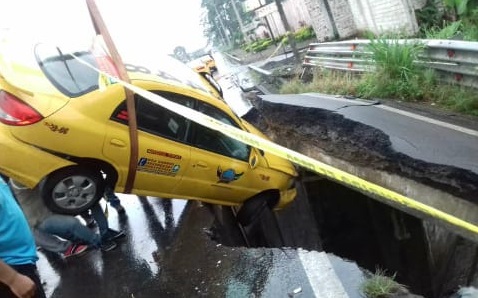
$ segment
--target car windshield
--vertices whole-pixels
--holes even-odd
[[[35,48],[35,54],[40,67],[46,76],[56,88],[64,94],[70,97],[77,97],[92,91],[98,89],[99,73],[75,59],[73,55],[80,58],[96,68],[98,63],[92,53],[87,51],[71,53],[70,52],[64,53],[57,47],[42,44],[38,44]]]

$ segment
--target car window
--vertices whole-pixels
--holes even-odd
[[[245,161],[247,161],[250,153],[250,147],[243,143],[227,136],[221,133],[198,124],[194,123],[195,131],[193,145],[199,148],[214,152],[226,156]],[[213,106],[206,103],[200,102],[198,105],[198,111],[229,125],[239,128],[240,127],[231,117],[221,110]]]
[[[49,46],[42,44],[40,44],[35,47],[35,54],[40,67],[45,75],[58,90],[69,97],[77,97],[92,91],[98,88],[98,81],[99,75],[96,71],[81,63],[70,54],[62,52],[59,48]],[[97,67],[97,63],[94,56],[89,52],[77,52],[73,54],[95,67]]]
[[[190,120],[180,115],[150,101],[136,94],[135,97],[138,129],[146,132],[177,141],[185,142],[189,131],[190,124]],[[182,105],[193,108],[194,100],[191,98],[177,94],[171,93],[157,93],[167,99]],[[123,101],[114,112],[111,119],[128,125],[128,118],[126,106],[126,101]]]

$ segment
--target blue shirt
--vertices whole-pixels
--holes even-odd
[[[21,209],[15,200],[8,185],[0,177],[0,258],[6,263],[10,265],[14,265],[35,264],[38,258],[36,251],[36,247],[33,236],[27,221]]]

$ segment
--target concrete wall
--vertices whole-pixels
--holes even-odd
[[[304,0],[310,14],[312,22],[311,23],[317,35],[318,41],[326,41],[334,38],[334,23],[340,39],[346,39],[360,32],[366,31],[370,31],[376,34],[393,31],[395,32],[400,31],[410,35],[416,33],[418,29],[414,10],[423,7],[425,2],[422,0]],[[327,12],[326,6],[327,2],[330,8],[330,13]]]
[[[375,33],[380,33],[392,31],[402,31],[406,33],[413,34],[417,32],[418,28],[414,11],[414,1],[408,0],[355,0],[350,2],[353,15],[359,31],[369,30]]]
[[[308,8],[305,4],[304,0],[287,0],[282,3],[284,11],[286,15],[287,20],[292,31],[296,31],[304,25],[310,25],[312,21]],[[271,13],[269,13],[263,17],[262,21],[265,25],[266,18],[271,28],[272,32],[275,37],[282,35],[284,35],[286,31],[284,27],[275,3],[272,3],[268,5],[267,11]],[[256,31],[256,35],[263,37],[263,32],[268,30],[266,26],[260,26]]]
[[[402,32],[408,35],[412,35],[419,31],[414,10],[422,8],[425,4],[426,0],[287,0],[282,3],[289,25],[294,32],[303,25],[312,25],[316,33],[318,42],[332,40],[337,33],[339,39],[346,39],[354,36],[361,32],[370,31],[376,34],[391,32]],[[255,12],[260,16],[264,25],[267,20],[274,36],[284,35],[286,31],[274,2]],[[263,37],[263,33],[268,31],[267,26],[260,26],[256,31],[256,35]]]
[[[326,41],[334,39],[334,25],[340,38],[343,39],[355,35],[357,31],[352,9],[347,0],[328,0],[328,4],[330,8],[331,18],[329,14],[324,0],[303,0],[309,9],[312,20],[312,25],[316,33],[318,41]],[[331,22],[333,18],[334,23]]]

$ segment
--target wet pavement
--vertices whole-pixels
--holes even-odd
[[[45,283],[46,293],[52,297],[127,297],[146,288],[154,292],[157,277],[160,272],[161,268],[156,258],[158,253],[170,245],[187,202],[182,200],[167,200],[144,198],[128,195],[118,194],[127,211],[127,215],[120,218],[112,208],[108,208],[108,217],[111,228],[125,230],[127,234],[126,239],[118,241],[118,246],[115,250],[108,252],[93,250],[84,255],[67,259],[46,252],[40,251],[39,271]]]
[[[360,297],[358,289],[363,277],[362,271],[352,262],[345,261],[335,256],[321,252],[287,248],[262,248],[228,247],[212,240],[209,231],[214,219],[211,209],[197,202],[177,200],[165,200],[157,198],[139,198],[132,195],[119,195],[128,215],[120,219],[114,211],[109,211],[109,221],[112,228],[125,230],[127,235],[125,239],[118,241],[119,246],[115,250],[108,252],[93,250],[81,256],[65,259],[40,251],[39,269],[48,297],[137,297],[318,297]]]

